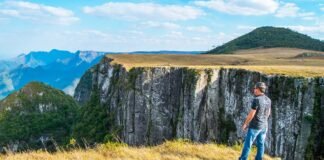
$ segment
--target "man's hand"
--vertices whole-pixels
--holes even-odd
[[[247,125],[245,124],[243,124],[242,129],[244,132],[247,130]]]

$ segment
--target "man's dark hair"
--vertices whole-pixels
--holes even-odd
[[[265,93],[265,92],[267,88],[266,84],[263,82],[257,82],[254,87],[260,89],[261,92],[264,93]]]

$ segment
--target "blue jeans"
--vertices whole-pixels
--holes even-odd
[[[256,129],[249,128],[247,134],[245,138],[244,145],[241,156],[240,156],[239,160],[247,160],[251,147],[255,139],[256,139],[257,153],[255,159],[258,160],[262,160],[262,159],[264,152],[264,146],[267,130],[267,128],[259,129],[260,130]]]

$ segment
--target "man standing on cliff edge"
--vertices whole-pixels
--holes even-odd
[[[254,98],[252,102],[251,109],[242,127],[243,131],[246,131],[248,128],[247,134],[245,138],[244,145],[241,156],[240,156],[239,160],[247,160],[251,147],[254,141],[255,140],[256,140],[257,152],[257,154],[255,158],[257,160],[262,160],[262,159],[264,152],[264,146],[266,135],[268,128],[268,118],[270,114],[271,110],[271,100],[265,95],[265,91],[267,87],[264,82],[259,82],[257,83],[256,83],[253,89]]]

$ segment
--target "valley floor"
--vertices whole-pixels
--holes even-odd
[[[94,149],[90,149],[86,150],[77,149],[70,151],[62,151],[52,154],[42,151],[38,151],[15,154],[1,155],[0,159],[9,160],[105,160],[109,159],[120,160],[196,160],[200,159],[209,160],[236,160],[240,156],[241,150],[241,146],[237,145],[230,147],[224,145],[212,144],[214,143],[206,144],[202,144],[183,141],[168,141],[160,145],[152,147],[132,147],[125,145],[113,143],[109,143],[100,146]],[[249,159],[254,159],[256,152],[256,147],[251,151]],[[263,159],[267,160],[278,159],[276,158],[272,158],[266,155]]]

